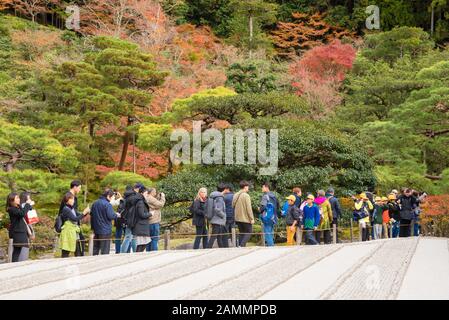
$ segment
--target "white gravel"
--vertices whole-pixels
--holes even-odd
[[[4,265],[0,267],[0,299],[90,299],[229,299],[233,300],[260,299],[360,299],[364,300],[381,299],[449,299],[449,239],[423,238],[412,237],[407,239],[394,239],[348,244],[262,248],[258,247],[199,250],[161,251],[154,253],[127,254],[63,259],[52,259]]]

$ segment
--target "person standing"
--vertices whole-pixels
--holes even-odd
[[[84,210],[82,214],[81,214],[75,210],[75,197],[72,192],[67,192],[62,200],[65,205],[62,210],[61,216],[62,224],[60,236],[59,241],[60,241],[61,255],[62,258],[66,258],[69,257],[70,253],[74,252],[75,256],[79,256],[80,248],[80,227],[79,223],[89,212],[88,210]]]
[[[126,231],[126,223],[123,217],[124,215],[125,210],[126,206],[125,198],[123,198],[120,194],[117,210],[117,214],[118,212],[120,216],[116,219],[114,220],[115,232],[115,253],[117,254],[121,253],[122,239],[122,235],[124,235]],[[125,191],[125,196],[127,192],[132,191],[132,187],[130,186],[126,186]]]
[[[232,204],[233,197],[234,195],[232,187],[230,184],[226,184],[225,195],[224,193],[224,198],[226,213],[226,223],[225,228],[224,243],[225,247],[229,247],[229,242],[230,236],[228,235],[232,233],[232,228],[234,227],[235,223],[235,213]]]
[[[35,234],[34,230],[32,226],[28,221],[27,215],[32,211],[34,210],[33,207],[35,203],[34,202],[31,198],[31,194],[28,192],[22,192],[19,197],[20,199],[20,204],[23,209],[27,204],[31,205],[31,209],[25,214],[25,221],[27,225],[27,232],[30,240],[34,240],[35,238]],[[31,248],[23,246],[25,247],[22,247],[21,253],[19,257],[19,261],[24,261],[28,260],[29,256],[29,249]]]
[[[127,215],[135,217],[133,218],[134,223],[131,223],[132,234],[136,241],[136,252],[144,252],[146,248],[147,244],[151,242],[150,230],[149,225],[149,218],[153,215],[150,211],[149,205],[146,200],[148,196],[148,190],[144,187],[142,187],[132,200],[131,208],[129,214]]]
[[[400,210],[398,202],[397,204],[396,194],[392,193],[388,195],[388,209],[390,220],[392,232],[392,238],[396,238],[399,236],[400,224]]]
[[[217,240],[219,249],[225,247],[224,243],[225,237],[224,237],[226,221],[225,205],[224,198],[224,194],[226,191],[226,186],[222,183],[217,187],[217,191],[212,192],[209,197],[206,203],[206,216],[210,223],[212,227],[211,235],[208,241],[208,248],[213,248],[216,239]]]
[[[331,205],[327,198],[326,199],[324,190],[318,190],[317,197],[314,201],[318,207],[320,211],[321,219],[318,227],[316,233],[316,240],[319,244],[321,241],[321,234],[323,232],[324,244],[331,244],[331,222],[333,219],[333,215]]]
[[[104,255],[110,253],[110,247],[112,235],[112,221],[116,220],[120,216],[114,210],[111,201],[113,201],[115,195],[114,191],[110,189],[106,189],[99,199],[93,203],[91,210],[91,227],[94,232],[94,240],[93,255],[98,255],[100,254]]]
[[[288,202],[288,208],[285,215],[286,219],[287,242],[287,245],[294,245],[294,239],[297,228],[297,227],[302,225],[302,215],[301,215],[299,207],[295,205],[296,198],[292,195],[291,195],[286,198]]]
[[[74,196],[74,203],[72,209],[75,210],[77,216],[83,217],[91,212],[89,207],[85,208],[82,214],[78,212],[78,200],[77,195],[81,192],[82,188],[82,183],[78,180],[73,180],[70,185],[70,189],[68,192]],[[85,252],[85,238],[80,228],[79,234],[78,235],[79,239],[76,246],[75,256],[84,256]],[[59,214],[62,214],[63,209],[66,205],[64,202],[64,197],[60,205]],[[81,224],[81,219],[76,221],[79,228]]]
[[[375,201],[373,213],[373,219],[372,217],[374,234],[373,238],[374,240],[381,239],[382,237],[383,214],[383,212],[385,209],[385,205],[380,196],[375,196]]]
[[[261,198],[261,201],[259,210],[261,214],[261,218],[263,225],[263,230],[265,237],[266,246],[274,246],[274,227],[277,223],[277,217],[279,210],[279,203],[274,193],[270,191],[270,186],[268,182],[265,182],[262,186],[262,190],[263,194]]]
[[[12,262],[25,261],[21,260],[21,256],[24,257],[27,255],[22,253],[23,250],[29,250],[29,241],[32,234],[25,220],[25,217],[28,211],[32,210],[33,203],[31,199],[28,199],[23,206],[21,206],[19,194],[15,193],[10,193],[7,198],[6,205],[6,209],[9,215],[10,221],[9,234],[9,238],[13,240],[13,245]]]
[[[306,199],[306,203],[303,208],[303,223],[302,227],[305,231],[305,237],[307,245],[319,245],[318,241],[314,238],[314,231],[316,231],[319,224],[321,217],[318,206],[314,202],[315,199],[314,196],[309,194]]]
[[[362,241],[369,241],[369,232],[370,212],[374,209],[373,205],[365,193],[361,193],[358,199],[356,199],[354,205],[355,209],[355,213],[357,213],[359,225],[362,235]]]
[[[233,198],[232,205],[235,210],[235,220],[239,229],[239,247],[245,247],[248,241],[250,240],[252,231],[252,226],[255,222],[251,203],[251,199],[248,193],[249,189],[249,183],[246,181],[240,181],[240,191],[235,194]]]
[[[300,187],[294,187],[292,190],[293,193],[291,194],[295,197],[295,201],[294,205],[299,208],[302,202],[302,191]]]
[[[336,236],[337,242],[339,242],[338,233],[338,223],[341,218],[341,212],[342,214],[341,207],[339,201],[337,197],[335,197],[335,192],[333,188],[329,188],[327,191],[327,195],[326,195],[331,206],[332,214],[333,216],[332,221],[332,225],[336,225],[337,230],[337,234]]]
[[[160,231],[161,214],[161,210],[164,206],[166,201],[165,194],[163,193],[157,193],[157,190],[154,188],[150,188],[146,200],[149,205],[150,211],[152,215],[149,220],[149,226],[151,239],[152,241],[147,245],[146,250],[149,251],[158,251],[158,246]]]
[[[203,249],[207,248],[208,239],[207,234],[208,233],[206,220],[205,215],[207,196],[207,188],[200,188],[192,204],[189,209],[192,215],[192,224],[196,229],[196,237],[195,237],[193,249],[199,249],[200,244],[202,239],[202,245]]]
[[[131,190],[125,191],[124,196],[124,206],[123,211],[121,215],[125,224],[125,234],[123,242],[121,246],[121,253],[125,253],[136,252],[137,249],[136,242],[133,236],[131,226],[134,221],[134,216],[129,215],[133,204],[135,204],[134,198],[136,197],[138,193],[141,188],[145,188],[142,183],[136,183]]]
[[[416,209],[417,200],[412,194],[412,190],[408,188],[404,191],[404,194],[399,197],[398,201],[400,208],[400,226],[399,237],[410,237],[411,233],[411,223],[413,218],[415,207]]]

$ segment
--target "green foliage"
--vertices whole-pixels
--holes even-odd
[[[64,147],[55,139],[51,137],[51,133],[48,130],[36,129],[32,127],[16,125],[0,120],[0,158],[7,171],[13,170],[16,166],[22,168],[47,168],[53,171],[64,172],[73,172],[78,165],[77,154],[73,147]]]
[[[135,183],[139,182],[143,184],[147,187],[151,187],[153,183],[151,180],[140,175],[129,172],[119,171],[111,171],[102,179],[101,184],[102,189],[107,187],[119,190],[124,190],[124,187],[129,185],[133,186]]]
[[[154,152],[161,152],[165,151],[170,148],[170,134],[172,131],[171,125],[163,124],[151,124],[143,124],[139,126],[139,129],[137,145],[141,149]]]
[[[271,63],[264,60],[248,60],[241,63],[235,63],[230,66],[227,71],[227,78],[226,85],[235,89],[236,93],[264,93],[275,90],[277,88],[276,81],[277,76],[274,71]]]
[[[230,26],[229,21],[233,15],[233,9],[231,4],[231,0],[184,0],[188,7],[186,15],[187,20],[197,25],[208,25],[214,30],[217,35],[222,36],[228,36],[230,33]]]
[[[365,44],[366,48],[362,51],[362,55],[374,61],[381,60],[385,61],[391,64],[400,58],[402,58],[408,55],[412,58],[417,58],[429,52],[434,47],[434,43],[430,38],[428,33],[419,28],[407,27],[397,27],[390,31],[373,34],[366,36]]]

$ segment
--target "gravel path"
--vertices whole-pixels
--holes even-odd
[[[299,246],[264,248],[259,247],[199,250],[177,250],[146,253],[112,255],[31,261],[0,266],[0,299],[86,299],[90,300],[101,299],[215,299],[245,300],[310,299],[449,299],[449,239],[413,237],[406,239],[380,240],[360,243],[312,246]]]

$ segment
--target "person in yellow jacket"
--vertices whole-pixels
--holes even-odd
[[[371,202],[365,193],[361,193],[357,199],[355,201],[355,210],[359,212],[363,213],[363,217],[360,219],[358,221],[361,228],[362,236],[362,241],[366,241],[369,240],[369,229],[370,217],[370,213],[374,208],[373,204]]]
[[[321,218],[320,223],[317,229],[316,234],[316,239],[320,244],[321,240],[321,233],[323,233],[324,241],[325,244],[331,244],[331,222],[333,219],[333,215],[331,205],[327,198],[325,196],[325,191],[320,189],[317,193],[317,197],[314,202],[319,207]]]

